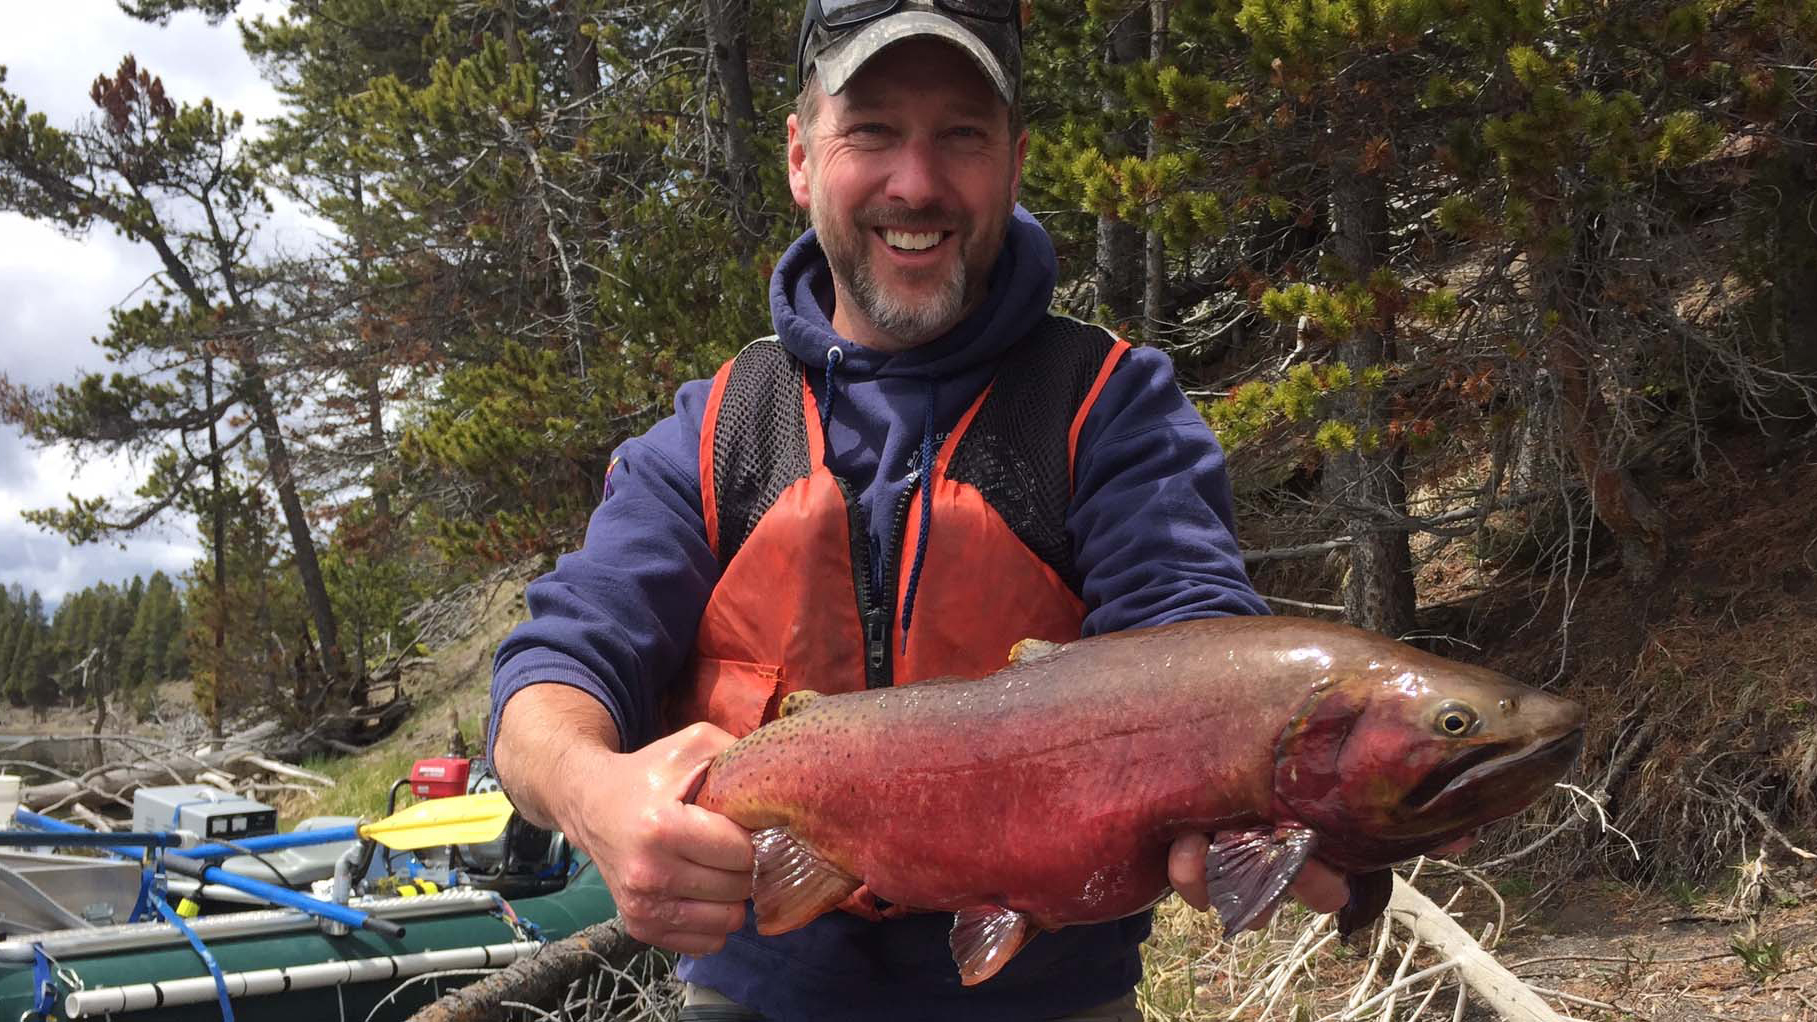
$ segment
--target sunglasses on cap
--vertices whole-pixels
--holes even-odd
[[[796,86],[805,86],[816,53],[811,55],[811,42],[817,28],[830,37],[836,37],[853,28],[895,13],[905,7],[907,0],[808,0],[797,48]],[[929,0],[934,7],[947,14],[989,23],[1011,25],[1019,40],[1021,25],[1021,0]]]

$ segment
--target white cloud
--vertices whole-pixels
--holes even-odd
[[[161,77],[173,100],[194,103],[207,96],[219,106],[242,111],[250,124],[280,112],[279,99],[243,52],[233,20],[211,28],[199,14],[181,14],[163,29],[130,19],[110,0],[68,0],[59,4],[9,4],[2,63],[8,68],[4,87],[61,127],[93,114],[87,91],[95,77],[115,70],[124,54],[133,53],[140,66]],[[154,255],[103,228],[76,240],[14,214],[0,214],[0,369],[16,383],[44,386],[110,367],[91,338],[105,332],[110,308],[151,297],[148,290],[133,294],[158,267]],[[193,522],[174,519],[118,543],[76,547],[23,521],[21,510],[64,505],[68,492],[128,499],[144,472],[126,459],[97,460],[79,468],[62,449],[33,450],[13,429],[0,426],[0,586],[16,582],[54,602],[99,581],[120,581],[156,570],[181,573],[199,556]],[[289,247],[301,246],[318,227],[291,204],[282,203],[275,219]],[[242,3],[240,15],[281,13],[285,6],[275,0]]]
[[[124,14],[113,0],[68,0],[55,4],[13,4],[7,19],[7,86],[60,125],[93,112],[88,89],[97,76],[114,73],[123,57],[132,53],[140,67],[163,79],[168,95],[178,102],[195,103],[206,97],[222,108],[242,111],[250,122],[277,114],[281,104],[239,45],[238,29],[231,18],[211,28],[202,16],[192,12],[175,15],[164,28],[140,22]],[[242,3],[240,16],[279,15],[286,5],[272,0]]]
[[[62,447],[53,447],[39,452],[29,461],[27,474],[16,484],[0,481],[0,587],[17,582],[28,591],[37,590],[52,607],[66,596],[102,581],[119,582],[160,569],[174,578],[189,568],[201,554],[191,520],[173,515],[122,541],[76,546],[23,520],[22,510],[66,506],[69,495],[88,497],[129,493],[142,472],[126,458],[98,459],[78,465]]]
[[[129,244],[103,230],[87,238],[69,238],[50,226],[13,213],[0,213],[0,355],[5,361],[0,367],[15,383],[38,386],[71,380],[78,369],[98,370],[107,366],[101,349],[91,341],[106,332],[110,307],[152,297],[151,289],[141,287],[158,267],[156,256],[148,248]]]

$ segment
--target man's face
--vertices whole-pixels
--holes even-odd
[[[795,116],[789,118],[790,185],[796,202],[808,209],[834,276],[836,306],[832,324],[843,337],[884,351],[905,350],[939,337],[981,302],[1013,208],[1027,136],[1010,137],[1007,108],[969,57],[948,43],[918,38],[891,47],[866,64],[837,96],[820,96],[817,116],[805,135]]]

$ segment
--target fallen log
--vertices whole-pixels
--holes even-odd
[[[1446,960],[1455,959],[1458,976],[1473,993],[1508,1022],[1563,1022],[1562,1018],[1531,988],[1503,966],[1444,911],[1396,873],[1387,912],[1394,920],[1407,926],[1419,941],[1434,948],[1436,954]]]
[[[536,1005],[556,1003],[570,984],[603,967],[622,969],[637,955],[649,950],[649,946],[628,936],[619,918],[590,926],[564,939],[547,944],[544,948],[477,982],[449,993],[411,1015],[410,1022],[489,1022],[506,1016],[506,1002],[525,1003]]]

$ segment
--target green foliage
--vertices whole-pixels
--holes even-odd
[[[1322,452],[1331,455],[1359,449],[1362,441],[1356,428],[1348,423],[1333,419],[1321,423],[1313,438],[1313,445]]]
[[[1353,284],[1334,290],[1301,283],[1279,290],[1269,290],[1262,298],[1262,313],[1270,319],[1282,323],[1295,323],[1304,316],[1312,326],[1327,335],[1341,338],[1375,316],[1375,295]]]
[[[1454,194],[1441,200],[1437,214],[1437,223],[1441,229],[1461,238],[1470,239],[1482,238],[1492,233],[1493,225],[1485,211],[1468,195]]]
[[[1764,935],[1752,932],[1731,936],[1730,949],[1741,961],[1747,972],[1758,982],[1766,982],[1785,971],[1787,964],[1786,948],[1781,942]]]
[[[1661,120],[1654,148],[1654,160],[1660,167],[1673,169],[1685,167],[1709,154],[1721,142],[1722,132],[1720,126],[1703,118],[1695,111],[1681,110],[1669,114]]]
[[[1448,326],[1456,321],[1461,311],[1458,295],[1452,288],[1436,288],[1413,297],[1408,306],[1408,312],[1414,318],[1436,327]]]
[[[184,595],[163,572],[155,572],[149,582],[137,575],[123,588],[103,582],[65,597],[53,613],[48,613],[39,593],[26,594],[17,586],[0,593],[0,691],[16,706],[46,707],[60,700],[76,703],[105,696],[110,699],[150,684],[181,678],[187,669],[183,639]]]
[[[1318,422],[1309,439],[1314,448],[1327,454],[1353,450],[1371,450],[1380,444],[1381,436],[1338,418],[1328,417],[1343,396],[1372,393],[1386,384],[1388,368],[1375,365],[1356,370],[1342,363],[1325,366],[1304,362],[1293,365],[1277,382],[1254,380],[1237,387],[1224,400],[1208,404],[1203,411],[1225,448],[1235,451],[1277,425]]]

